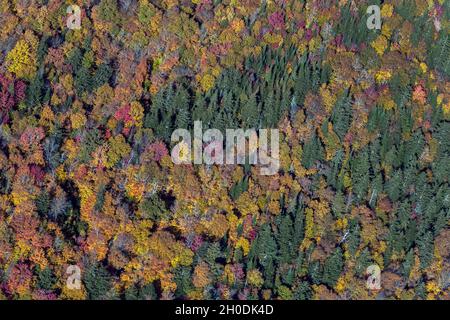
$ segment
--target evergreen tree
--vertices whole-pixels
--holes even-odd
[[[321,283],[322,277],[322,267],[319,261],[313,261],[309,264],[308,269],[308,275],[312,282],[312,283],[317,285]]]
[[[330,168],[327,173],[327,180],[328,184],[332,186],[335,190],[338,190],[338,192],[342,191],[343,186],[342,181],[342,179],[340,173],[342,166],[342,162],[344,157],[344,153],[342,149],[341,149],[336,152],[336,153],[331,162],[330,167]]]
[[[358,199],[361,201],[366,197],[368,190],[369,183],[370,179],[370,167],[367,147],[362,150],[353,158],[351,160],[352,179],[353,189]]]
[[[108,83],[113,73],[112,69],[108,63],[101,63],[95,72],[93,76],[92,81],[93,89],[95,89],[101,86],[106,83]]]
[[[390,179],[386,182],[386,187],[385,189],[391,200],[395,202],[399,200],[400,196],[402,180],[403,179],[402,172],[401,170],[396,170],[392,175]]]
[[[37,287],[41,289],[49,291],[53,290],[55,285],[57,281],[55,276],[52,271],[49,267],[43,268],[45,269],[41,269],[38,266],[37,271],[38,276],[37,279]]]
[[[404,261],[402,265],[402,273],[405,278],[408,279],[412,268],[414,263],[414,253],[413,249],[410,249],[406,255],[404,259]]]
[[[358,256],[356,260],[355,270],[357,275],[360,277],[364,277],[365,276],[367,267],[371,265],[372,264],[372,260],[370,254],[370,253],[367,247],[366,246]]]
[[[284,214],[281,218],[281,223],[280,223],[278,232],[277,239],[279,250],[279,259],[280,263],[289,263],[291,260],[296,250],[295,249],[292,243],[294,230],[293,226],[293,222],[289,214]]]
[[[304,227],[305,221],[303,204],[300,202],[297,207],[297,209],[294,215],[294,227],[292,240],[294,252],[294,256],[297,251],[300,246],[300,245],[304,238],[304,231],[305,233]]]
[[[106,299],[112,287],[112,281],[111,276],[107,270],[103,266],[95,264],[91,264],[84,273],[83,281],[87,291],[89,299],[95,300],[99,300]]]
[[[191,272],[190,267],[188,267],[180,266],[175,269],[174,276],[174,280],[177,285],[177,288],[175,294],[176,297],[181,298],[186,297],[188,293],[189,292],[193,289],[192,280],[192,276]]]
[[[265,224],[262,228],[258,239],[258,243],[257,254],[259,263],[263,267],[264,271],[265,285],[269,288],[273,288],[274,272],[274,262],[276,259],[278,249],[277,244],[273,235],[269,224]]]
[[[343,249],[337,248],[332,255],[328,257],[324,264],[323,274],[322,281],[330,287],[334,287],[343,269],[344,265],[344,262],[342,250]]]
[[[312,299],[313,295],[313,292],[310,285],[307,281],[302,281],[294,288],[293,298],[297,300],[308,300]]]
[[[450,220],[450,208],[446,209],[444,209],[440,210],[436,217],[436,219],[433,226],[434,235],[437,236],[438,236],[441,230],[445,228],[448,224]]]
[[[432,233],[428,231],[420,237],[419,238],[417,242],[418,244],[420,263],[420,267],[423,269],[429,266],[433,258],[434,252],[434,239]]]
[[[345,199],[343,194],[341,191],[337,191],[335,195],[334,200],[332,204],[332,211],[334,215],[336,218],[340,218],[345,212],[346,205],[345,203]]]
[[[77,70],[75,74],[74,85],[77,92],[80,96],[85,92],[91,92],[91,91],[93,87],[92,76],[90,70],[83,66]]]
[[[346,89],[342,95],[338,99],[334,107],[333,112],[331,118],[333,125],[333,129],[334,131],[342,141],[344,137],[347,132],[352,120],[351,99],[349,95],[349,89]]]
[[[246,98],[241,111],[240,116],[242,123],[243,127],[246,128],[257,128],[259,117],[261,104],[258,103],[257,98],[255,93],[253,93],[247,98]]]
[[[319,138],[318,138],[316,134],[314,134],[309,141],[306,142],[303,149],[302,160],[302,164],[305,168],[309,169],[316,164],[316,161],[322,161],[324,158],[324,150]]]
[[[150,283],[140,287],[136,285],[128,287],[125,291],[124,294],[124,298],[127,300],[155,300],[157,299],[157,295],[155,287],[153,283]]]
[[[346,241],[348,249],[351,255],[354,255],[358,249],[360,242],[360,226],[357,220],[353,219],[349,221],[348,235]]]

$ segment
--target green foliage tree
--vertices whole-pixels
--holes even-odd
[[[100,300],[107,299],[109,292],[112,288],[112,279],[110,274],[103,265],[95,264],[90,264],[86,269],[84,273],[83,282],[85,286],[90,299],[96,300]]]
[[[344,264],[344,260],[342,250],[343,249],[337,248],[327,259],[324,264],[322,281],[330,287],[334,287],[340,275],[343,270]]]

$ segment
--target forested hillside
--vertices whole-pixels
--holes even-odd
[[[0,253],[0,299],[449,299],[450,277],[450,1],[439,0],[357,0],[326,1],[316,0],[118,0],[82,1],[0,0]],[[191,129],[197,119],[210,128],[279,128],[281,169],[274,175],[260,175],[258,165],[174,165],[170,156],[172,132],[179,128]],[[67,29],[67,6],[74,4],[81,8],[81,30]],[[378,5],[381,9],[381,30],[367,28],[367,6]],[[367,288],[367,268],[373,264],[381,269],[381,290]],[[73,288],[67,285],[69,265],[81,268],[81,288]]]

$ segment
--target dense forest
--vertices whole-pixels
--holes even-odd
[[[0,299],[424,299],[449,299],[450,277],[450,1],[440,0],[338,0],[108,0],[86,1],[0,0],[0,253]],[[210,128],[279,128],[281,169],[274,175],[261,176],[257,165],[174,165],[170,156],[172,132],[179,128],[191,129],[197,119]],[[81,7],[81,29],[71,29],[66,26],[68,5]],[[381,7],[381,29],[369,29],[366,24],[370,4]],[[367,268],[373,264],[380,268],[381,289],[367,288]],[[81,287],[68,286],[69,266],[80,267]]]

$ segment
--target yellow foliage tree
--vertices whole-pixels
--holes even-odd
[[[25,34],[25,39],[20,39],[16,44],[14,48],[7,54],[6,58],[6,62],[8,70],[13,73],[19,78],[23,78],[29,80],[33,78],[37,70],[37,62],[36,53],[38,42],[37,38],[30,33]]]
[[[106,165],[109,168],[113,167],[116,164],[125,156],[130,153],[131,149],[129,145],[127,144],[123,135],[119,134],[118,136],[114,137],[111,138],[109,142],[109,150],[107,154],[108,161]]]

